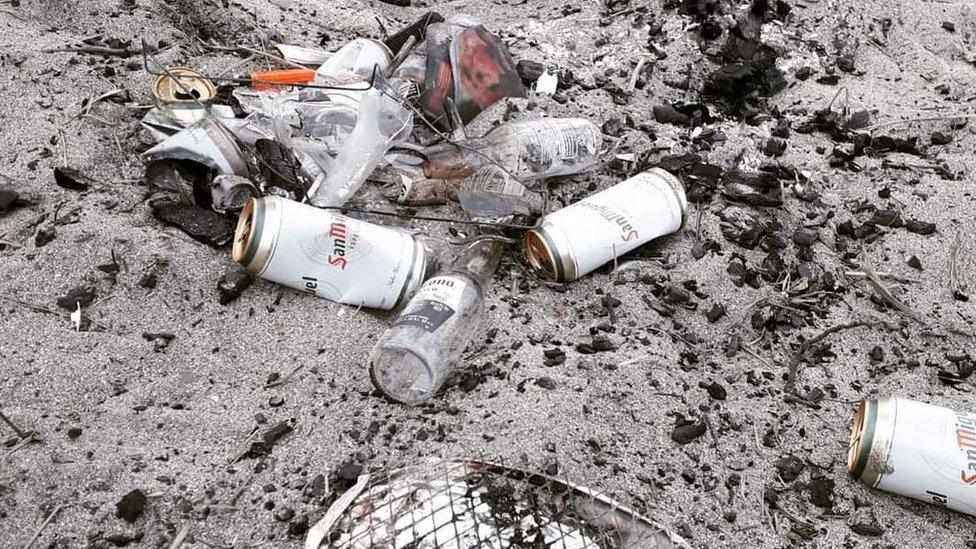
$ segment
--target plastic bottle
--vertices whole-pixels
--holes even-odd
[[[410,300],[398,317],[382,335],[373,350],[369,362],[370,375],[374,384],[391,399],[405,404],[416,405],[432,397],[440,388],[459,362],[462,353],[470,341],[484,309],[484,291],[500,259],[503,249],[501,242],[487,240],[474,243],[464,250],[447,271],[426,281]]]
[[[523,181],[582,173],[592,169],[598,164],[598,157],[602,144],[602,134],[599,128],[588,120],[576,118],[538,119],[503,124],[493,129],[483,137],[469,139],[458,145],[447,143],[428,148],[425,152],[426,160],[424,164],[425,175],[432,179],[456,179],[466,177],[476,172],[480,166],[496,163],[516,179]]]
[[[464,210],[471,216],[488,218],[515,215],[537,214],[542,212],[545,201],[541,195],[528,189],[499,167],[494,165],[486,165],[462,182],[457,193],[458,200]]]

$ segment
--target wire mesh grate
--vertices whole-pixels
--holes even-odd
[[[514,548],[565,549],[686,548],[684,540],[606,496],[557,478],[483,461],[436,460],[398,469],[365,474],[331,506],[323,519],[310,530],[305,549],[373,549],[377,548],[432,549],[491,549]]]

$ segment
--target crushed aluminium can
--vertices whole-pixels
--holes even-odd
[[[216,117],[208,117],[174,134],[140,155],[147,162],[163,159],[188,160],[203,164],[212,168],[221,174],[247,176],[249,172],[248,164],[241,149],[233,135]]]
[[[339,303],[381,309],[391,309],[407,299],[423,281],[429,256],[423,244],[411,235],[275,196],[249,200],[240,215],[232,252],[234,261],[241,263],[253,275]]]
[[[962,413],[945,408],[896,397],[866,398],[858,406],[853,423],[847,465],[851,476],[871,487],[931,503],[970,515],[976,515],[976,414]]]
[[[612,187],[544,217],[539,228],[526,232],[523,243],[528,261],[540,277],[556,282],[568,282],[578,279],[610,261],[658,237],[678,231],[683,225],[687,210],[687,200],[683,185],[677,177],[660,168],[654,168],[628,179]]]
[[[390,50],[384,43],[377,40],[366,38],[358,38],[349,42],[330,56],[315,72],[321,77],[335,77],[347,74],[353,74],[367,80],[373,75],[374,69],[380,74],[384,73],[389,66],[393,56]]]
[[[174,67],[167,69],[170,75],[160,75],[154,81],[152,89],[154,98],[157,106],[166,116],[184,125],[188,125],[199,121],[207,115],[204,106],[210,104],[216,95],[216,88],[211,81],[195,70],[185,67]]]

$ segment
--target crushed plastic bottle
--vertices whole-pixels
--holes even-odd
[[[410,405],[418,404],[432,397],[440,388],[459,362],[462,353],[474,334],[474,330],[484,310],[484,291],[499,262],[503,249],[502,244],[491,239],[470,244],[447,271],[426,281],[414,295],[399,316],[379,339],[370,356],[369,370],[373,383],[391,399]]]
[[[503,124],[493,129],[483,137],[469,139],[459,144],[447,143],[428,148],[425,152],[424,172],[428,178],[437,179],[463,178],[473,174],[483,165],[495,163],[518,180],[524,181],[582,173],[596,168],[603,139],[600,129],[588,120],[576,118],[539,119]]]

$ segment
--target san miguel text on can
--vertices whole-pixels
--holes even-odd
[[[896,397],[885,397],[876,399],[865,399],[858,407],[853,425],[848,458],[848,468],[851,475],[868,486],[942,506],[971,515],[976,515],[976,415]]]
[[[423,281],[429,255],[421,241],[408,234],[274,196],[250,200],[242,211],[235,236],[232,257],[254,275],[293,288],[309,292],[330,300],[346,304],[390,310],[408,297]]]
[[[687,201],[683,185],[677,177],[658,167],[637,175],[601,192],[546,216],[538,229],[527,232],[524,238],[524,245],[529,262],[540,276],[555,282],[567,282],[579,278],[612,260],[658,237],[678,231],[682,227],[687,208]]]

